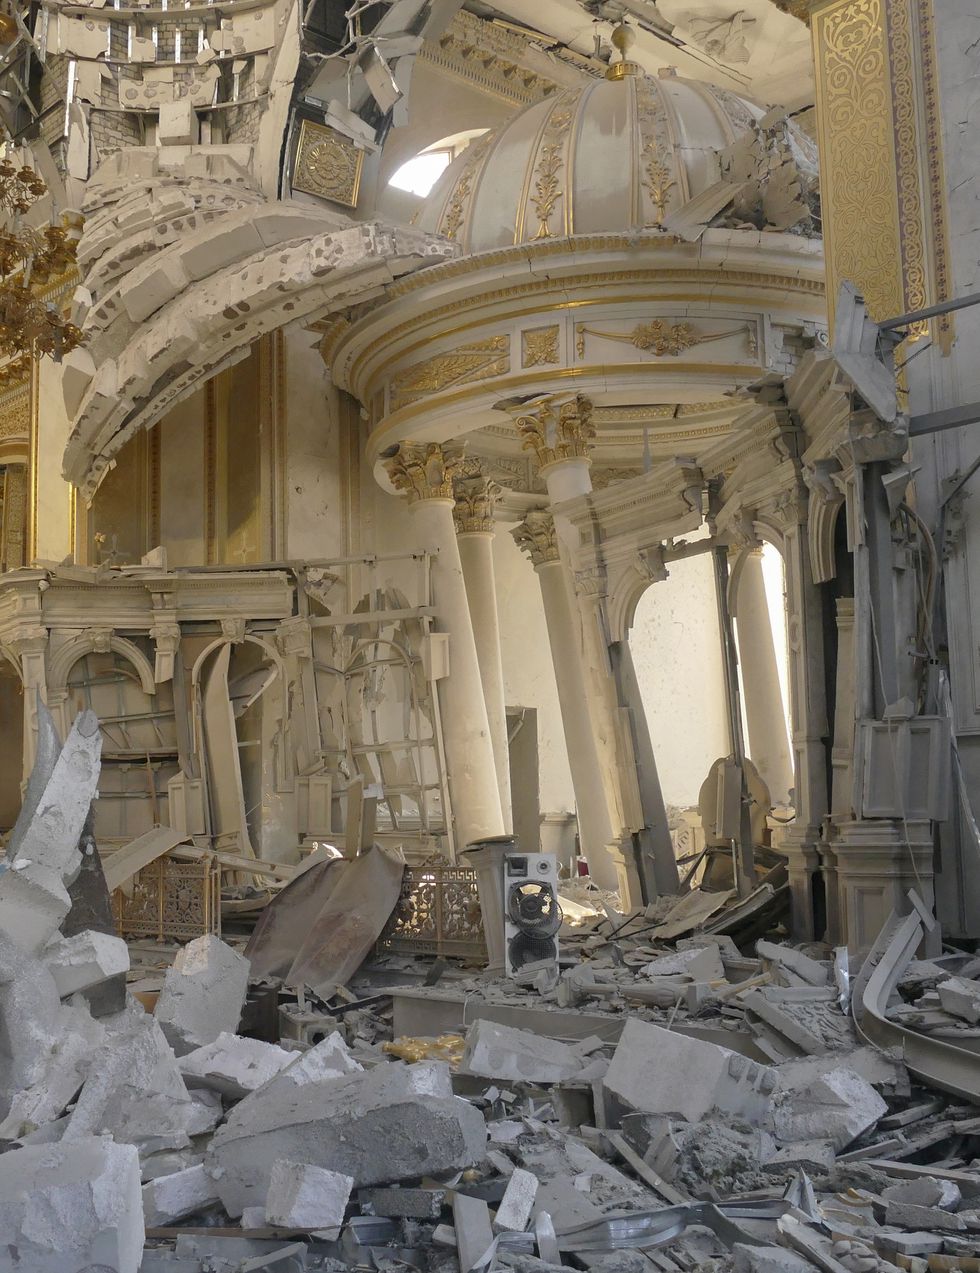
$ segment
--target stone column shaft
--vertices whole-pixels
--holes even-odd
[[[425,447],[403,444],[386,465],[395,488],[407,492],[419,548],[433,552],[431,581],[436,630],[449,634],[449,676],[438,684],[440,715],[454,821],[457,852],[473,841],[501,835],[505,832],[487,709],[454,522],[452,480],[458,473],[461,455],[435,444]]]
[[[486,706],[505,830],[509,834],[512,830],[512,820],[509,751],[503,671],[493,557],[493,535],[485,532],[463,532],[458,535],[458,547],[468,600],[477,655]]]
[[[761,550],[748,550],[738,564],[738,578],[734,598],[734,606],[739,660],[741,665],[749,755],[769,789],[773,803],[785,802],[794,783],[788,736],[780,688],[775,648],[762,567]]]

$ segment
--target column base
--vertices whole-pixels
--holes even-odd
[[[892,911],[906,915],[910,908],[907,896],[908,889],[916,889],[929,910],[934,909],[933,844],[930,822],[924,821],[862,820],[842,823],[837,827],[833,846],[838,882],[842,940],[852,954],[863,955],[869,950]],[[935,943],[936,949],[926,953],[938,953],[941,936],[938,926],[926,939]]]
[[[791,899],[790,934],[794,941],[815,941],[823,938],[823,932],[816,931],[822,925],[818,917],[826,911],[822,903],[825,884],[821,871],[820,841],[821,835],[819,828],[791,824],[782,830],[773,832],[773,849],[786,857]]]

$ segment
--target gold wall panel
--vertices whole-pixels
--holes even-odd
[[[356,207],[365,152],[357,147],[352,141],[329,127],[304,119],[301,123],[292,184],[293,189],[351,207]]]
[[[901,239],[896,193],[897,182],[884,0],[838,0],[812,17],[821,172],[821,194],[827,270],[828,306],[832,314],[841,280],[850,279],[863,292],[872,315],[881,319],[902,312]]]
[[[840,282],[848,278],[863,292],[873,317],[883,318],[925,307],[949,296],[946,198],[934,44],[932,0],[832,0],[813,13],[812,25],[816,74],[818,129],[829,307],[832,312]],[[940,345],[948,352],[952,329],[948,316],[936,325]],[[913,335],[925,335],[925,323]]]
[[[559,347],[559,326],[556,324],[543,327],[523,330],[521,334],[522,367],[530,367],[542,365],[556,365],[560,362]]]

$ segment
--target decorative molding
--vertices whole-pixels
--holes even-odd
[[[757,343],[753,326],[749,322],[718,333],[701,333],[689,322],[671,324],[659,319],[636,324],[629,332],[608,332],[580,323],[576,324],[576,353],[579,358],[585,358],[586,335],[627,343],[640,350],[660,357],[667,356],[676,357],[688,349],[745,332],[748,336],[748,352],[751,357],[757,355]]]
[[[293,189],[353,208],[357,206],[364,155],[364,151],[356,146],[353,141],[327,126],[303,118],[301,123],[292,184]]]
[[[432,499],[455,501],[454,480],[462,474],[463,454],[462,448],[437,444],[419,445],[405,442],[399,446],[396,453],[384,460],[384,466],[396,490],[407,495],[409,504]]]
[[[550,465],[571,459],[588,459],[596,433],[592,418],[592,401],[582,393],[565,399],[553,395],[539,400],[530,412],[515,411],[515,425],[521,437],[523,449],[534,452],[539,471]]]
[[[430,393],[508,373],[510,369],[510,338],[506,335],[496,335],[458,346],[447,352],[434,355],[395,374],[391,381],[389,397],[389,411],[395,411]]]
[[[560,361],[559,342],[560,326],[555,324],[544,327],[523,330],[521,334],[522,358],[522,367],[527,368],[542,365],[557,365]]]
[[[906,312],[924,308],[927,303],[927,270],[922,213],[922,195],[919,169],[916,94],[911,7],[912,0],[886,0],[888,43],[899,222],[902,247],[904,306]],[[928,323],[920,323],[909,331],[914,340],[928,333]]]
[[[943,145],[933,0],[919,0],[916,9],[919,27],[922,94],[925,108],[926,149],[929,209],[928,225],[931,232],[932,266],[935,281],[934,300],[940,302],[950,299],[954,293],[950,270],[948,210]],[[940,348],[945,357],[951,353],[954,334],[954,315],[946,314],[935,320]]]
[[[441,216],[439,224],[439,232],[449,239],[456,241],[463,226],[467,209],[472,192],[472,183],[480,162],[488,147],[495,138],[495,134],[489,133],[473,143],[469,150],[469,157],[461,175],[454,187]]]
[[[483,475],[458,477],[454,483],[455,506],[453,511],[457,534],[483,534],[492,533],[494,528],[494,510],[504,491],[497,482]]]
[[[535,569],[547,564],[559,561],[559,553],[556,529],[553,516],[547,509],[539,508],[529,510],[522,521],[516,526],[510,532],[520,550],[529,557]]]
[[[438,40],[424,42],[419,55],[422,60],[439,69],[475,85],[483,91],[512,104],[527,105],[553,94],[561,85],[522,63],[532,49],[527,40],[494,23],[485,21],[465,11],[459,11],[454,17],[448,29]],[[569,68],[565,68],[564,79],[575,73]]]

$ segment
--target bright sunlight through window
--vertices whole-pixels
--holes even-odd
[[[473,129],[440,139],[399,167],[389,181],[391,186],[423,198],[429,194],[438,179],[453,160],[458,157],[475,138],[484,135],[487,129]]]

